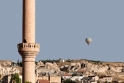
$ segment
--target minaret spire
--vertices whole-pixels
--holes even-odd
[[[22,35],[23,33],[22,42],[25,40],[28,42],[26,43],[35,43],[35,0],[23,0],[23,23],[22,21],[23,25],[22,27],[23,27]]]
[[[35,77],[35,58],[39,51],[40,47],[40,45],[36,43],[35,42],[35,0],[23,0],[23,18],[22,22],[23,20],[22,24],[23,22],[22,26],[23,24],[22,29],[22,43],[19,43],[18,46],[18,51],[19,53],[22,57],[22,61],[23,65],[22,70],[22,83],[26,82],[27,81],[32,82],[30,83],[34,83],[36,82]]]

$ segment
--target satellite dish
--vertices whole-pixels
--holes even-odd
[[[92,42],[92,39],[90,38],[86,38],[85,40],[88,45]]]

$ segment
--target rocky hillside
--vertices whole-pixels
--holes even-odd
[[[79,60],[55,60],[51,62],[47,61],[41,61],[37,62],[36,66],[35,67],[36,71],[35,69],[37,75],[49,75],[49,74],[54,76],[55,75],[60,75],[64,73],[75,73],[75,72],[79,73],[83,73],[83,75],[91,75],[106,76],[113,76],[115,80],[116,79],[124,80],[124,63],[122,62],[111,62],[97,61],[89,60],[81,59]],[[4,67],[8,66],[11,67],[12,65],[11,63],[13,62],[9,61],[1,60],[0,63],[0,65]]]
[[[65,72],[66,73],[75,73],[75,72],[79,73],[79,72],[84,74],[85,75],[91,75],[106,76],[113,76],[115,80],[116,79],[124,80],[124,63],[120,62],[109,62],[99,61],[87,60],[81,59],[79,60],[61,60],[53,62],[54,63],[46,62],[45,64],[41,61],[37,63],[36,68],[37,72],[39,73],[43,73],[47,74],[48,72],[52,75],[56,75],[61,74]]]
[[[80,59],[82,60],[65,60],[64,62],[62,61],[57,63],[57,64],[61,71],[70,72],[70,73],[72,72],[76,72],[81,71],[84,73],[82,74],[91,75],[108,76],[112,76],[118,79],[120,79],[124,80],[124,63],[122,62],[106,62],[100,61],[86,60]]]
[[[52,76],[53,74],[53,76],[56,75],[60,74],[61,73],[60,69],[56,63],[54,62],[55,63],[46,62],[45,64],[41,61],[37,63],[35,67],[36,69],[36,73],[37,75],[46,76],[49,74]]]

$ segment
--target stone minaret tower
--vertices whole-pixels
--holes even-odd
[[[39,51],[40,45],[36,43],[35,42],[35,0],[23,0],[23,22],[22,26],[23,24],[22,29],[22,43],[19,43],[18,46],[18,51],[19,53],[22,57],[23,66],[22,69],[22,81],[23,83],[27,81],[32,82],[30,83],[35,83],[35,58]]]

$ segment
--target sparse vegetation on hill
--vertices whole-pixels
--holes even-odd
[[[72,79],[67,79],[61,82],[64,83],[75,83],[77,82],[70,80]]]
[[[48,59],[46,60],[39,60],[41,61],[45,64],[47,62],[53,63],[54,62],[59,62],[59,59],[56,60],[52,59],[54,60]]]
[[[44,73],[48,73],[48,72],[53,75],[61,75],[61,73],[71,73],[73,77],[74,76],[79,76],[83,74],[84,75],[91,75],[106,76],[112,76],[116,82],[116,80],[119,80],[124,81],[124,63],[122,62],[111,62],[99,61],[82,59],[72,60],[71,59],[63,60],[60,58],[61,59],[51,60],[49,59],[45,60],[41,60],[38,62],[34,62],[37,64],[35,65],[36,71],[37,73],[46,75],[48,75]],[[18,68],[20,72],[21,75],[21,72],[22,62],[18,60],[17,59],[17,63],[13,62],[9,63],[9,64],[5,62],[4,65],[2,60],[2,65],[0,66],[5,67],[3,66],[8,67],[6,66],[11,67],[20,67]]]
[[[97,60],[99,61],[97,61],[93,60],[89,60],[87,61],[95,64],[102,64],[102,61]]]
[[[16,73],[12,75],[12,82],[15,83],[16,82],[17,83],[21,83],[21,78],[20,80],[19,75],[20,74]]]
[[[28,81],[27,81],[24,83],[32,83]]]

